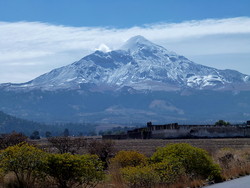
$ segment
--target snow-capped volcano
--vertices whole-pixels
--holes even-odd
[[[140,36],[137,36],[130,39],[117,50],[111,51],[96,51],[78,61],[66,66],[51,71],[34,79],[29,82],[21,84],[0,84],[0,110],[22,118],[45,122],[59,122],[63,121],[70,122],[93,122],[99,124],[111,123],[127,125],[136,122],[144,123],[150,121],[162,123],[181,122],[209,122],[224,119],[235,121],[241,121],[250,117],[250,83],[249,76],[232,70],[221,70],[197,64],[184,57],[155,44]]]
[[[67,89],[80,89],[86,85],[90,85],[99,90],[116,90],[125,87],[131,87],[137,90],[163,90],[167,91],[183,89],[183,88],[204,89],[231,89],[245,84],[249,84],[250,80],[249,76],[245,75],[233,70],[221,70],[197,64],[191,61],[183,56],[179,55],[149,41],[141,36],[135,36],[128,40],[120,49],[108,52],[96,51],[93,53],[70,65],[55,69],[50,72],[40,76],[27,83],[15,85],[11,85],[12,88],[38,88],[46,90]]]

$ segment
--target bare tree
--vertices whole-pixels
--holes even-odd
[[[74,154],[78,152],[80,149],[85,147],[86,145],[86,139],[82,137],[81,138],[79,137],[76,138],[72,137],[49,137],[48,140],[52,145],[54,147],[58,149],[61,154],[64,153],[70,153]]]
[[[13,146],[18,144],[22,142],[27,142],[27,137],[21,133],[18,133],[14,132],[10,134],[4,134],[0,136],[0,149],[4,149],[10,146]]]
[[[109,162],[109,159],[114,156],[115,150],[115,142],[111,140],[93,140],[89,142],[87,146],[88,151],[90,154],[94,154],[98,156],[98,157],[105,163],[106,167]]]

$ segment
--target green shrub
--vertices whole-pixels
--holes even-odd
[[[19,185],[19,187],[30,187],[34,186],[36,180],[41,178],[45,176],[44,175],[41,170],[43,167],[43,161],[46,157],[46,153],[39,149],[26,143],[22,143],[17,145],[8,147],[0,153],[0,166],[1,168],[4,172],[6,174],[10,172],[13,172],[16,178]]]
[[[111,161],[112,164],[116,164],[120,167],[124,168],[125,167],[130,167],[128,166],[134,167],[140,165],[145,165],[147,162],[147,157],[144,155],[136,151],[119,151]]]
[[[134,167],[128,167],[121,169],[121,173],[124,181],[129,187],[134,188],[150,188],[157,184],[158,183],[160,178],[159,177],[152,167],[148,166],[138,166]]]
[[[159,177],[159,183],[162,184],[171,184],[176,182],[185,174],[185,170],[182,166],[182,165],[179,161],[175,160],[167,161],[169,160],[163,160],[165,161],[161,162],[151,165],[153,166],[153,170],[156,172]]]
[[[98,157],[93,155],[74,155],[67,153],[63,154],[49,154],[46,161],[45,166],[46,166],[45,171],[48,175],[52,177],[59,187],[64,188],[72,187],[77,185],[78,186],[82,185],[86,187],[95,187],[98,183],[104,179],[104,175],[103,166],[101,161],[99,161]]]
[[[221,171],[218,165],[214,163],[212,159],[205,150],[195,147],[185,143],[181,143],[179,144],[170,144],[165,147],[159,148],[157,150],[153,155],[151,158],[151,162],[154,163],[158,163],[166,161],[170,162],[172,164],[176,163],[180,163],[183,168],[184,170],[185,168],[185,173],[191,178],[198,178],[196,177],[208,178],[213,179],[219,181],[221,178]]]

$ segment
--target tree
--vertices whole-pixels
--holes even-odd
[[[82,148],[84,148],[86,145],[86,139],[83,137],[74,138],[66,137],[49,137],[48,140],[52,145],[54,147],[58,149],[60,154],[66,153],[70,153],[74,154]]]
[[[81,137],[83,136],[83,132],[79,132],[78,136]]]
[[[69,135],[69,130],[66,128],[63,133],[64,138],[65,137],[68,137]]]
[[[46,131],[45,133],[45,137],[48,138],[49,138],[53,135],[52,134],[50,131]]]
[[[225,126],[230,125],[230,123],[223,120],[220,120],[216,122],[215,125],[218,126]]]
[[[54,179],[54,180],[59,188],[68,188],[76,186],[80,186],[82,185],[85,187],[95,187],[98,183],[104,179],[104,173],[103,169],[102,162],[98,160],[97,156],[89,155],[74,155],[67,153],[63,154],[49,154],[45,164],[46,168],[45,172]]]
[[[4,149],[10,146],[13,146],[23,142],[26,142],[27,141],[27,137],[21,133],[18,133],[14,132],[10,134],[1,135],[3,136],[0,139],[0,149]]]
[[[109,161],[110,158],[113,157],[115,150],[115,146],[114,148],[115,143],[111,140],[91,140],[87,147],[88,151],[90,154],[94,154],[98,156],[105,164],[105,166],[106,168]]]
[[[35,131],[31,134],[30,139],[34,140],[35,139],[40,139],[40,135],[39,131]]]
[[[94,131],[91,131],[87,134],[90,136],[97,136],[97,133],[93,130]]]
[[[13,146],[11,146],[7,148],[0,153],[0,166],[6,174],[10,172],[13,172],[18,182],[19,186],[19,187],[23,187],[34,186],[35,181],[45,176],[41,173],[41,169],[43,168],[43,161],[46,157],[46,153],[39,149],[26,143],[20,143],[20,144]]]

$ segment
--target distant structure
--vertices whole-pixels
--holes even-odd
[[[146,127],[141,128],[137,128],[133,130],[127,131],[127,134],[115,135],[103,135],[103,139],[160,139],[183,138],[231,138],[250,137],[250,121],[246,121],[248,122],[244,125],[222,125],[218,126],[214,125],[180,125],[177,123],[168,124],[160,125],[153,125],[152,122],[148,122]]]

